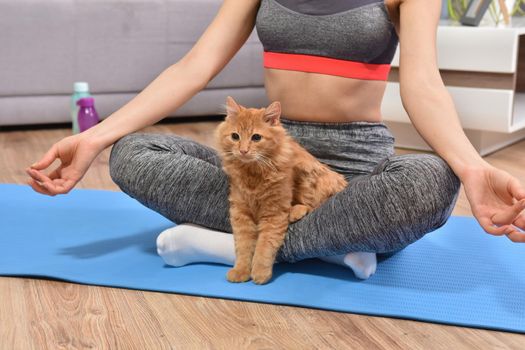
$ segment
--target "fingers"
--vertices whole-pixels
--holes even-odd
[[[512,224],[513,224],[512,228],[509,231],[511,232],[506,233],[507,238],[516,243],[525,243],[525,213],[521,214],[519,214],[515,219]]]
[[[48,166],[52,164],[55,159],[58,158],[58,150],[56,146],[57,145],[53,145],[46,153],[42,158],[42,159],[38,161],[31,165],[31,168],[35,169],[40,170],[47,168]]]
[[[493,235],[505,235],[512,241],[516,243],[525,243],[525,232],[520,232],[520,228],[521,230],[525,229],[525,214],[521,214],[513,221],[513,225],[494,226],[495,224],[487,217],[478,220],[485,231]]]
[[[76,182],[72,180],[66,180],[58,179],[53,181],[51,184],[46,184],[46,188],[51,192],[57,194],[65,194],[72,190],[75,186]]]
[[[54,194],[65,194],[67,193],[74,187],[75,183],[74,181],[70,180],[57,179],[55,180],[49,184],[46,183],[45,186],[47,190]]]
[[[513,225],[517,227],[522,230],[525,230],[525,213],[518,216],[513,223]]]
[[[69,192],[74,186],[76,182],[72,180],[60,179],[54,179],[54,180],[47,182],[42,183],[42,187],[43,187],[49,192],[53,194],[65,194]]]
[[[478,220],[483,229],[490,234],[499,236],[508,233],[510,233],[512,229],[513,229],[511,225],[509,225],[493,226],[495,225],[490,218],[486,217],[482,217],[484,218],[478,219]]]
[[[517,230],[515,230],[505,235],[512,241],[518,243],[525,243],[525,233],[520,232]]]
[[[515,198],[519,200],[525,199],[525,189],[521,184],[516,178],[511,178],[510,182],[509,183],[509,191],[512,195]]]
[[[54,194],[49,191],[42,185],[37,182],[33,179],[32,178],[27,181],[27,184],[33,188],[36,192],[47,195],[53,196],[56,194]]]
[[[48,176],[37,170],[31,169],[27,169],[26,172],[32,177],[28,183],[34,190],[40,193],[49,195],[66,194],[75,186],[76,182],[75,180],[56,178],[59,176],[60,166]]]
[[[525,208],[525,198],[513,204],[510,208],[504,211],[501,211],[492,216],[492,222],[497,225],[502,225],[512,223],[517,217]]]
[[[35,180],[41,183],[48,183],[52,180],[41,172],[37,170],[31,168],[27,168],[29,169],[26,169],[26,173],[32,177]]]

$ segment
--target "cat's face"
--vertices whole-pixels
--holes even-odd
[[[277,101],[272,103],[266,108],[257,109],[251,108],[246,108],[238,104],[228,95],[226,106],[227,115],[225,121],[220,124],[217,130],[218,146],[223,155],[226,159],[236,159],[242,162],[258,162],[262,164],[269,161],[281,143],[285,135],[285,131],[279,121],[281,112],[280,103]]]

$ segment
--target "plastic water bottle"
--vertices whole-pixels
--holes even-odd
[[[89,86],[87,82],[74,82],[74,92],[71,97],[70,108],[71,112],[72,128],[73,135],[74,134],[80,133],[78,121],[78,116],[79,108],[77,105],[77,101],[82,98],[91,97],[89,90]]]
[[[78,122],[80,133],[90,128],[95,125],[99,122],[99,117],[95,109],[94,104],[94,97],[85,97],[87,98],[82,98],[77,101],[77,105],[79,106],[78,118]]]

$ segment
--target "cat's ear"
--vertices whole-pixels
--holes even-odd
[[[241,111],[241,107],[231,96],[227,96],[225,108],[227,116],[235,116]]]
[[[281,115],[281,106],[279,101],[275,101],[272,103],[267,107],[265,109],[263,117],[263,120],[271,125],[276,125]]]

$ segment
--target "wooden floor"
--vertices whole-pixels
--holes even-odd
[[[122,349],[215,348],[242,349],[246,348],[341,349],[524,349],[525,335],[491,331],[388,318],[366,316],[301,308],[170,294],[81,285],[49,280],[0,277],[0,349],[24,349],[101,348]],[[69,129],[57,129],[14,131],[0,131],[0,183],[26,183],[24,168],[33,163],[55,142],[69,134]],[[494,165],[506,170],[525,183],[525,170],[524,166],[525,141],[488,156],[487,160]],[[147,132],[183,134],[208,145],[217,122],[207,121],[194,123],[163,124],[147,128]],[[113,190],[119,189],[110,179],[108,171],[109,148],[98,157],[85,177],[77,187]],[[457,215],[472,215],[463,192],[453,213]],[[414,151],[397,150],[398,153],[409,153]]]

